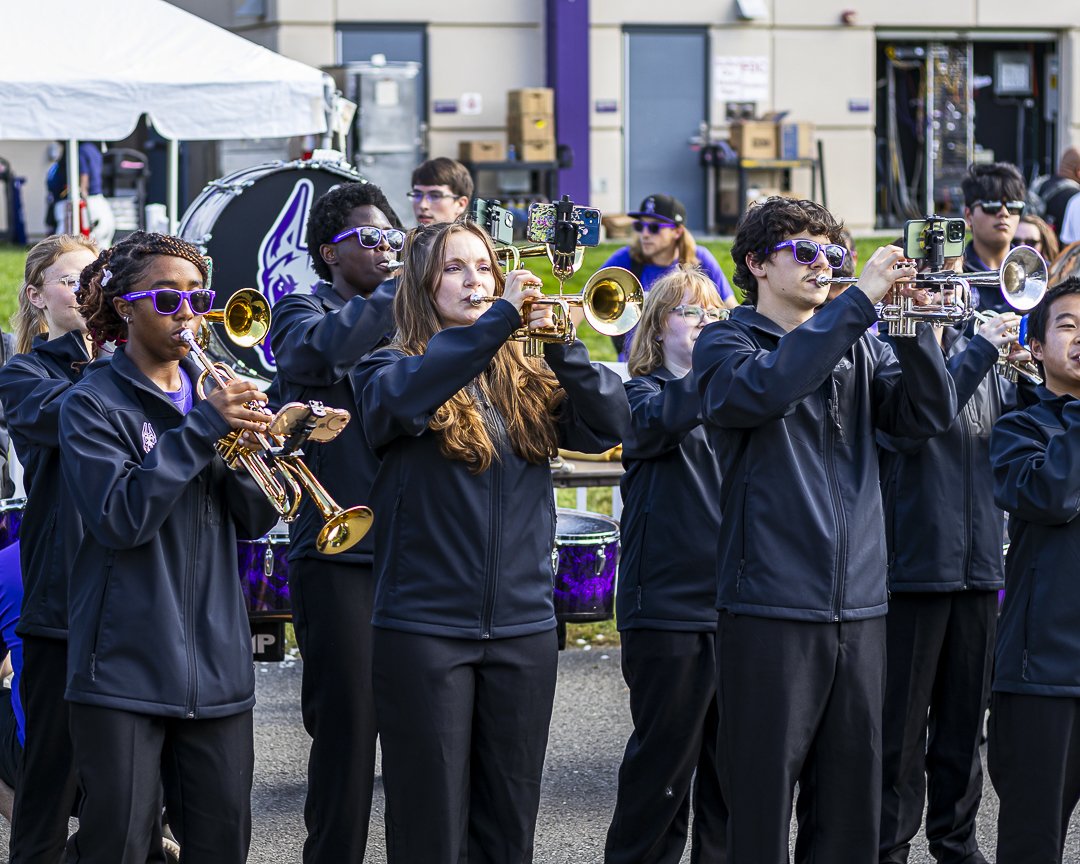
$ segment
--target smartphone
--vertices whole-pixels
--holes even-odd
[[[477,198],[472,203],[470,213],[473,221],[485,229],[496,245],[509,245],[513,243],[513,213],[500,205],[498,201]]]
[[[526,234],[529,241],[536,243],[553,243],[555,238],[556,212],[554,203],[535,203],[530,206]],[[598,209],[574,206],[570,220],[578,226],[578,237],[577,244],[581,246],[597,246],[600,241],[600,233],[601,213]]]
[[[906,221],[904,228],[904,253],[907,258],[917,260],[933,258],[933,247],[940,244],[945,259],[963,256],[965,244],[966,222],[961,218],[948,218],[931,216],[925,219]]]

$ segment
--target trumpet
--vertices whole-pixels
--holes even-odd
[[[309,495],[325,522],[316,540],[316,549],[322,554],[334,554],[348,550],[363,538],[373,521],[372,511],[363,505],[345,509],[337,504],[302,460],[299,445],[305,441],[323,442],[331,440],[342,430],[350,418],[348,411],[324,407],[320,402],[294,403],[283,406],[270,423],[268,433],[253,433],[256,448],[246,444],[241,430],[233,430],[214,445],[230,469],[246,469],[285,523],[295,520],[304,492]],[[211,319],[222,323],[231,341],[248,348],[261,342],[269,328],[271,309],[261,294],[251,289],[242,289],[231,296],[220,316]],[[180,333],[202,371],[194,388],[200,400],[206,398],[206,385],[211,378],[219,388],[237,377],[229,367],[210,358],[197,336],[186,330]],[[247,405],[257,411],[263,410],[258,402]]]
[[[1037,251],[1027,246],[1018,246],[1007,255],[999,270],[963,273],[944,272],[921,274],[913,278],[897,280],[895,285],[906,284],[942,292],[940,302],[917,306],[912,298],[902,295],[897,287],[891,289],[885,301],[877,305],[878,318],[888,324],[888,333],[892,336],[914,336],[916,323],[949,324],[963,323],[973,317],[976,311],[970,287],[997,287],[1010,305],[1019,310],[1029,309],[1038,303],[1047,288],[1047,263]],[[857,284],[859,277],[828,277],[823,274],[816,279],[820,286],[836,284]],[[950,303],[945,296],[950,290],[954,296]]]
[[[1009,328],[1010,335],[1016,334],[1016,339],[998,347],[999,356],[996,364],[1000,374],[1010,382],[1017,383],[1021,377],[1035,385],[1041,385],[1043,381],[1039,367],[1032,361],[1010,361],[1009,356],[1016,346],[1021,348],[1026,347],[1026,340],[1024,336],[1026,329],[1026,318],[1021,320],[1020,328]],[[978,323],[975,328],[975,333],[979,331],[979,324],[986,324],[998,317],[998,313],[992,310],[978,310],[974,313]]]
[[[644,293],[639,280],[628,270],[618,267],[608,267],[600,269],[589,278],[580,294],[551,296],[529,300],[523,304],[522,315],[527,318],[530,310],[538,305],[551,307],[553,326],[540,329],[521,327],[514,331],[510,338],[525,342],[525,353],[529,356],[541,356],[543,342],[570,343],[576,339],[576,332],[570,313],[570,307],[581,307],[587,321],[598,332],[609,336],[625,333],[636,325],[641,315]],[[469,300],[475,306],[501,299],[497,296],[474,293]]]
[[[495,256],[505,270],[510,271],[520,269],[522,259],[532,257],[547,257],[555,269],[556,261],[555,255],[550,244],[544,243],[537,243],[525,246],[503,245],[495,247]],[[566,278],[579,270],[583,263],[584,247],[578,246],[575,250],[572,264]]]

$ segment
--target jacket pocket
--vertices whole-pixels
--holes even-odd
[[[89,671],[91,680],[96,680],[96,668],[97,656],[103,636],[108,597],[112,581],[113,566],[115,554],[114,550],[109,550],[105,561],[104,574],[104,582],[97,612],[95,630],[90,655],[90,667]]]

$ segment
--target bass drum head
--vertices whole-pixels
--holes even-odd
[[[366,182],[349,163],[299,160],[291,162],[274,162],[246,168],[209,184],[185,213],[179,227],[179,236],[201,248],[213,260],[212,285],[216,293],[215,308],[222,309],[230,296],[241,288],[255,288],[272,305],[292,291],[311,292],[320,280],[310,264],[306,238],[307,219],[314,201],[333,188],[347,182]],[[268,341],[252,348],[241,348],[230,341],[219,324],[214,326],[211,353],[243,374],[263,379],[273,378],[276,367]]]

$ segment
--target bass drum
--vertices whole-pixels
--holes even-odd
[[[306,237],[307,219],[314,201],[333,188],[347,182],[366,182],[354,167],[343,161],[300,160],[259,164],[211,182],[186,211],[180,223],[178,235],[197,246],[213,260],[212,284],[216,292],[215,308],[223,308],[230,295],[240,288],[253,287],[272,305],[292,291],[310,292],[320,280],[310,265]],[[276,367],[268,341],[252,348],[241,348],[230,341],[216,324],[210,352],[245,375],[267,380],[273,377]]]

